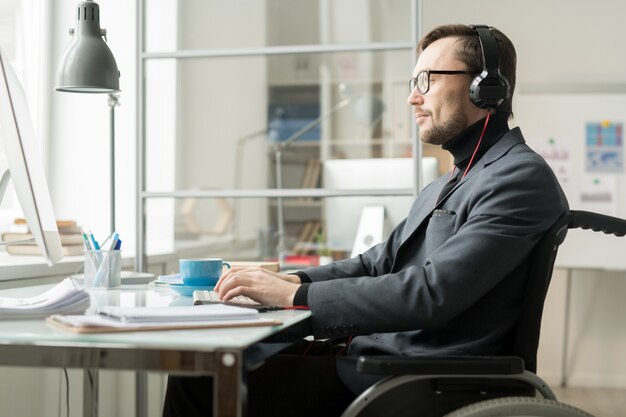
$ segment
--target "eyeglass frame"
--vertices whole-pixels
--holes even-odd
[[[431,74],[452,75],[458,74],[462,74],[477,75],[478,73],[474,71],[452,70],[425,70],[418,72],[417,76],[410,79],[409,82],[409,90],[411,95],[414,90],[418,88],[418,84],[418,80],[421,74],[426,73],[427,78],[427,86],[424,92],[418,89],[418,92],[423,95],[429,91],[430,87],[430,78]]]

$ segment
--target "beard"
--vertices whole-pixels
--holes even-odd
[[[456,112],[458,116],[453,117],[443,124],[439,126],[434,125],[424,131],[420,130],[419,137],[423,143],[435,145],[442,145],[448,142],[459,134],[469,126],[466,114],[465,116],[461,111]],[[431,116],[431,122],[432,120],[432,114]]]

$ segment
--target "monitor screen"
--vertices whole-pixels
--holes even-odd
[[[387,238],[392,229],[406,217],[414,198],[413,196],[347,196],[325,198],[324,209],[325,234],[329,249],[345,251],[352,253],[353,249],[364,249],[363,244],[355,241],[360,221],[362,215],[371,215],[363,208],[377,206],[384,206],[384,218],[380,222],[371,217],[367,219],[372,226],[382,224],[384,230],[373,235],[381,238],[368,242],[368,248]],[[336,190],[345,189],[413,189],[415,185],[414,163],[412,158],[374,158],[372,159],[341,159],[324,161],[323,172],[324,188]],[[424,157],[422,161],[422,184],[425,186],[439,177],[437,158]]]
[[[1,136],[4,143],[10,174],[19,201],[30,230],[48,263],[52,265],[62,258],[62,250],[54,213],[41,159],[25,95],[21,85],[3,52],[0,49],[0,120]]]

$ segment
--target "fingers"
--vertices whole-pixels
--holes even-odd
[[[256,278],[270,279],[275,278],[295,284],[300,284],[300,278],[295,275],[287,275],[272,271],[259,267],[233,267],[225,271],[218,281],[214,289],[215,292],[220,293],[225,282],[231,280],[233,276],[244,274],[252,276]]]
[[[237,286],[237,287],[231,289],[225,294],[221,297],[221,301],[228,301],[239,296],[247,296],[253,299],[255,298],[251,295],[251,289],[248,287],[241,286]]]
[[[223,282],[228,279],[233,275],[231,274],[237,273],[243,271],[259,271],[262,269],[258,267],[230,267],[232,268],[226,270],[219,279],[214,289],[215,292],[219,292]]]
[[[228,293],[234,289],[238,287],[247,286],[251,286],[256,274],[258,274],[258,271],[242,268],[242,269],[225,274],[220,280],[220,287],[216,287],[215,291],[217,292],[221,300],[225,301],[224,297]]]
[[[293,299],[299,286],[269,274],[265,270],[257,269],[244,269],[238,271],[234,271],[223,278],[218,293],[219,300],[227,301],[240,295],[245,295],[262,304],[272,305],[284,307],[293,305]]]

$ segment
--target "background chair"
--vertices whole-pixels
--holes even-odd
[[[364,392],[347,408],[342,417],[413,416],[487,417],[492,416],[530,416],[563,417],[590,416],[586,412],[556,401],[556,397],[545,382],[536,375],[536,359],[544,301],[551,278],[558,247],[564,240],[568,229],[581,228],[618,236],[626,236],[626,220],[584,211],[570,211],[562,216],[543,236],[529,256],[529,273],[522,304],[522,310],[516,331],[514,344],[508,356],[424,356],[412,357],[362,356],[358,359],[357,368],[360,372],[390,376],[375,384]],[[537,392],[542,398],[535,398]]]

